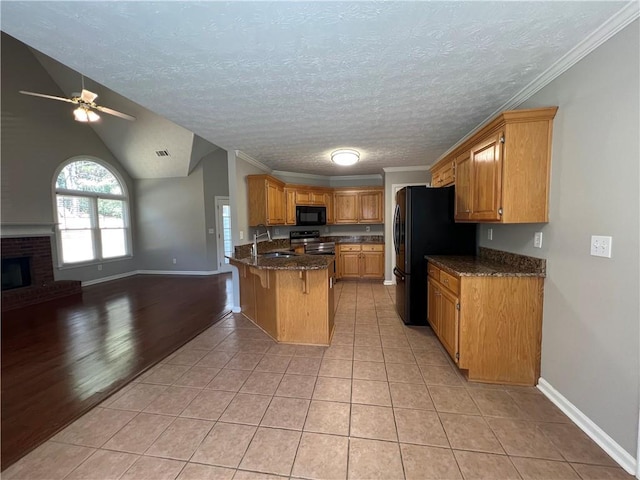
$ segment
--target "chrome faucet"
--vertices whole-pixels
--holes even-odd
[[[270,232],[267,226],[263,224],[258,224],[256,227],[256,232],[255,230],[252,248],[252,256],[255,257],[257,256],[257,249],[258,239],[266,235],[268,237],[268,241],[272,241],[271,237]],[[262,226],[262,227],[265,227],[265,232],[261,234],[258,234],[258,228]]]

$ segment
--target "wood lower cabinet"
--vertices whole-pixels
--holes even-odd
[[[337,255],[338,261],[337,278],[358,278],[379,279],[384,278],[384,245],[380,244],[341,244],[337,246]]]
[[[281,225],[285,224],[285,200],[284,183],[268,175],[248,175],[247,180],[249,203],[249,226],[256,226],[261,224],[268,225]]]
[[[232,259],[231,263],[238,268],[240,279],[240,293],[242,313],[278,342],[319,345],[329,345],[333,334],[335,309],[333,263],[327,269],[313,270],[284,270],[264,269],[247,265]]]
[[[428,320],[440,341],[453,360],[471,381],[520,385],[536,385],[540,375],[541,335],[543,299],[543,277],[456,276],[429,264],[427,282]]]

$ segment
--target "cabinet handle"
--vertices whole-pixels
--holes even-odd
[[[465,213],[470,213],[470,211],[468,208],[466,211],[465,209]]]
[[[443,283],[447,285],[449,284],[448,279],[445,278],[443,281]]]

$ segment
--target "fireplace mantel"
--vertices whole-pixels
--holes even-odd
[[[2,223],[0,226],[0,237],[5,238],[35,237],[36,236],[53,236],[56,223]]]

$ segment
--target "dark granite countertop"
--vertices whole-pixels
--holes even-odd
[[[288,258],[267,258],[259,256],[257,257],[250,257],[239,258],[229,257],[233,261],[260,269],[279,270],[314,270],[327,269],[331,263],[336,258],[332,255],[298,255]]]
[[[462,276],[531,277],[546,277],[546,260],[542,259],[495,250],[481,247],[478,256],[432,255],[426,255],[425,259],[437,267],[453,275]]]

